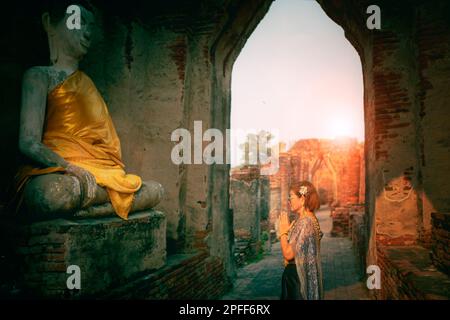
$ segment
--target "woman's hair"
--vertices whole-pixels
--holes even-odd
[[[51,23],[56,24],[62,20],[65,17],[67,8],[71,5],[77,5],[81,6],[90,11],[93,11],[93,7],[88,0],[46,0],[42,12],[48,12],[50,16]]]
[[[310,211],[313,212],[320,208],[320,201],[319,196],[313,184],[308,181],[304,180],[305,181],[296,182],[290,185],[290,191],[292,191],[299,197],[304,196],[305,198],[305,208]]]

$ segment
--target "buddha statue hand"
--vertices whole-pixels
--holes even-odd
[[[97,185],[95,177],[88,171],[83,168],[74,165],[69,163],[69,164],[66,168],[66,173],[75,177],[79,180],[80,184],[80,208],[86,208],[90,206],[94,200],[96,195],[96,191]]]

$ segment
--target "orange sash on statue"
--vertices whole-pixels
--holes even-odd
[[[125,173],[123,164],[121,160],[121,149],[119,140],[106,105],[91,79],[81,71],[76,71],[48,94],[46,117],[43,138],[43,143],[70,163],[83,168],[92,173],[95,177],[97,184],[106,188],[116,213],[123,219],[127,219],[134,197],[134,193],[140,189],[142,183],[141,178],[135,175]],[[65,170],[61,168],[49,168],[39,169],[28,166],[21,169],[19,186],[22,187],[28,178],[34,175],[46,174]]]

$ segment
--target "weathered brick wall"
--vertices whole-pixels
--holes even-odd
[[[340,139],[336,140],[318,139],[299,140],[288,152],[280,154],[280,168],[277,174],[270,176],[271,192],[271,224],[275,226],[280,210],[288,210],[287,200],[289,185],[298,179],[310,180],[318,189],[319,195],[327,198],[320,200],[326,205],[339,206],[338,210],[332,210],[333,224],[332,235],[337,236],[349,236],[349,211],[347,206],[355,205],[363,202],[365,198],[365,177],[364,144],[358,142],[354,139]]]
[[[16,268],[14,276],[1,274],[3,278],[18,290],[17,294],[34,297],[68,298],[73,297],[77,298],[104,294],[107,290],[123,285],[138,275],[164,266],[166,259],[166,222],[165,217],[161,212],[150,210],[130,215],[129,220],[125,221],[118,218],[112,218],[81,220],[68,220],[60,219],[20,226],[13,222],[2,221],[2,251],[9,253],[8,260],[1,262],[11,264],[12,268]],[[81,273],[81,291],[67,289],[66,282],[69,275],[65,272],[70,265],[79,266]]]
[[[102,19],[98,28],[100,41],[84,63],[85,70],[94,80],[110,106],[112,115],[123,143],[124,159],[131,171],[159,181],[165,186],[167,194],[160,207],[168,217],[168,241],[173,251],[183,251],[197,231],[212,230],[211,253],[225,258],[230,256],[230,229],[233,223],[228,220],[229,167],[225,165],[207,166],[174,166],[170,160],[170,132],[177,127],[192,128],[193,120],[202,119],[204,127],[229,128],[231,97],[231,74],[233,63],[250,34],[267,11],[271,1],[251,0],[238,2],[177,1],[168,5],[161,1],[146,3],[138,1],[139,6],[97,2]],[[431,212],[450,212],[448,167],[449,125],[449,68],[449,1],[415,1],[408,6],[396,1],[382,1],[382,31],[364,28],[368,2],[364,0],[340,1],[318,0],[325,12],[343,28],[346,36],[358,52],[362,62],[365,88],[366,171],[369,239],[370,262],[376,261],[376,243],[410,245],[418,242],[429,243],[431,238]],[[2,91],[2,130],[4,154],[12,155],[16,150],[21,75],[28,66],[47,63],[46,39],[39,25],[35,0],[26,4],[9,2],[2,20],[2,39],[5,49],[1,51]],[[3,157],[5,175],[13,176],[16,164],[15,156]],[[302,172],[294,174],[307,180],[313,163],[301,160]],[[286,189],[281,188],[281,207],[285,209]],[[226,269],[230,271],[230,264],[225,261]]]
[[[383,300],[389,299],[390,300],[395,300],[424,299],[424,296],[418,292],[410,282],[404,280],[404,275],[396,267],[391,261],[384,251],[381,248],[378,252],[378,265],[381,271],[381,289],[376,291],[375,298]]]
[[[289,169],[291,173],[289,181],[297,181],[297,179],[302,179],[311,180],[320,187],[325,187],[328,194],[334,195],[334,191],[331,187],[335,181],[337,185],[337,201],[343,205],[360,203],[360,188],[361,166],[363,162],[361,160],[363,144],[359,143],[354,139],[340,139],[336,140],[318,139],[307,139],[299,141],[283,156],[291,160],[284,162],[280,161],[280,169],[279,174],[270,179],[279,179],[281,184],[281,176]],[[283,166],[288,166],[288,168],[283,170]]]
[[[263,230],[270,233],[269,210],[272,197],[270,193],[270,182],[268,177],[260,175],[259,167],[254,167],[248,167],[236,168],[232,170],[230,188],[230,206],[233,211],[234,243],[234,257],[237,266],[241,266],[249,259],[260,252],[261,246],[262,226],[269,230]]]
[[[360,154],[359,150],[358,145],[354,145],[348,152],[345,159],[340,176],[341,180],[340,184],[338,185],[338,189],[341,193],[339,197],[340,203],[343,206],[360,203],[359,197],[360,177]]]
[[[359,185],[359,196],[358,203],[363,204],[361,203],[365,203],[366,184],[365,183],[366,180],[365,163],[364,142],[359,145],[359,150],[360,154],[359,158],[360,164]]]
[[[417,233],[419,213],[417,207],[417,193],[412,190],[412,185],[417,185],[418,169],[414,131],[415,127],[414,91],[411,85],[413,74],[404,72],[412,66],[406,61],[399,61],[401,56],[411,49],[407,46],[407,42],[411,35],[408,30],[401,27],[401,21],[394,21],[393,17],[386,16],[390,24],[387,28],[373,34],[373,83],[375,110],[375,126],[374,130],[375,146],[375,159],[378,172],[377,175],[381,184],[380,195],[377,199],[377,229],[380,235],[378,240],[385,244],[389,243],[394,244],[414,244],[417,240]],[[393,10],[388,13],[394,15]]]
[[[362,61],[365,89],[365,133],[367,191],[366,198],[370,234],[369,241],[369,263],[376,263],[377,245],[412,245],[416,243],[427,245],[431,237],[431,212],[448,212],[450,208],[448,201],[449,187],[448,144],[449,138],[450,112],[445,106],[449,104],[448,84],[450,75],[447,71],[450,62],[449,33],[450,27],[448,16],[450,4],[446,1],[419,1],[406,5],[401,2],[379,2],[382,13],[382,30],[370,30],[364,27],[368,1],[353,1],[333,2],[318,0],[328,15],[346,30],[346,36],[358,51]]]
[[[359,272],[361,276],[365,275],[366,265],[366,254],[367,246],[366,248],[367,236],[367,230],[366,232],[367,225],[365,219],[365,215],[364,211],[355,211],[351,210],[349,216],[349,235],[352,241],[353,247],[354,252],[358,262]]]
[[[450,95],[448,89],[450,85],[450,72],[445,71],[450,69],[450,19],[449,15],[450,5],[449,1],[436,1],[430,2],[424,1],[417,6],[414,17],[415,33],[414,39],[416,46],[418,82],[417,91],[417,111],[418,125],[416,134],[419,164],[421,169],[422,187],[422,223],[419,230],[421,241],[426,245],[430,245],[431,235],[431,212],[450,212],[450,179],[449,153],[450,137],[449,133],[450,129]]]
[[[293,176],[292,175],[293,169],[291,165],[291,158],[289,153],[285,152],[286,153],[280,153],[279,158],[279,168],[278,172],[280,184],[280,202],[281,200],[280,209],[283,211],[288,211],[289,186],[293,180]]]
[[[442,271],[448,275],[450,275],[450,213],[441,213],[433,212],[432,215],[432,243],[431,247],[432,251],[431,256],[433,263]]]
[[[166,266],[150,274],[146,275],[108,293],[104,298],[115,299],[169,299],[173,300],[178,299],[219,299],[231,286],[231,282],[226,273],[222,260],[216,257],[210,257],[205,251],[193,254],[175,255],[168,258]]]
[[[381,268],[381,289],[372,291],[377,299],[402,300],[414,300],[435,299],[446,300],[450,299],[450,277],[434,268],[430,256],[430,251],[420,246],[386,246],[378,245],[377,265]]]
[[[332,224],[332,226],[331,235],[335,237],[344,237],[349,236],[349,215],[350,213],[349,208],[345,207],[336,207],[331,210]]]
[[[259,181],[260,179],[260,183],[259,202],[259,207],[261,220],[268,220],[269,218],[269,214],[271,198],[269,197],[271,196],[270,191],[270,182],[269,177],[265,176],[260,176]]]
[[[258,196],[259,183],[258,179],[248,182],[232,179],[231,182],[231,190],[230,194],[231,206],[233,213],[235,236],[247,237],[255,241],[259,241],[260,231],[260,222]]]
[[[271,188],[270,191],[270,212],[269,216],[270,226],[272,230],[275,226],[276,220],[278,219],[281,209],[281,192],[279,187],[277,188]]]

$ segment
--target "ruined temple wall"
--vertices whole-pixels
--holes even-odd
[[[202,121],[201,139],[204,132],[212,126],[212,88],[213,78],[211,50],[217,26],[224,22],[225,16],[217,16],[217,7],[204,5],[201,10],[195,11],[196,6],[202,6],[201,0],[192,6],[183,5],[178,8],[171,8],[153,17],[129,20],[120,18],[107,18],[101,27],[102,39],[98,48],[85,65],[102,90],[109,105],[113,119],[118,119],[117,130],[122,142],[124,160],[129,171],[138,173],[145,179],[153,179],[161,182],[165,189],[166,195],[158,207],[167,214],[168,252],[191,252],[194,244],[204,242],[207,228],[211,229],[211,218],[208,213],[209,164],[194,164],[194,121]],[[191,133],[191,164],[175,165],[171,159],[171,152],[176,142],[171,142],[171,133],[178,128],[185,128]],[[203,151],[208,142],[201,142]]]
[[[396,19],[394,10],[385,13],[385,29],[373,34],[373,68],[367,71],[372,77],[371,85],[373,92],[374,113],[372,114],[375,125],[372,135],[375,157],[373,165],[375,172],[372,173],[373,183],[370,188],[376,193],[376,210],[377,236],[380,243],[399,244],[414,244],[418,239],[417,229],[420,222],[420,211],[417,207],[418,195],[417,190],[419,185],[418,176],[419,172],[415,136],[416,125],[415,120],[415,74],[411,70],[411,61],[403,58],[412,52],[411,43],[411,30],[405,21]]]
[[[450,85],[450,4],[444,1],[434,3],[424,2],[416,8],[414,16],[414,39],[416,47],[418,82],[416,83],[417,115],[418,124],[416,133],[418,149],[417,154],[421,170],[422,188],[421,205],[423,212],[423,223],[420,231],[422,240],[425,244],[429,244],[431,236],[431,212],[450,212],[450,206],[450,153],[450,95],[448,89]]]
[[[186,45],[184,36],[168,30],[146,30],[144,26],[133,22],[127,26],[117,19],[109,18],[107,21],[103,20],[98,41],[83,63],[83,68],[92,78],[103,95],[112,117],[121,142],[123,159],[128,173],[138,174],[145,180],[156,180],[164,186],[165,196],[158,206],[168,217],[167,231],[169,238],[177,238],[177,231],[181,201],[179,196],[183,183],[183,171],[170,160],[172,146],[170,139],[171,133],[183,122],[184,78],[180,76],[174,53],[174,46]]]
[[[92,47],[79,67],[92,78],[105,100],[121,141],[122,155],[128,173],[138,174],[145,180],[156,180],[165,187],[165,196],[157,208],[167,215],[168,248],[178,246],[178,242],[183,241],[190,226],[195,225],[195,229],[205,229],[206,222],[207,166],[199,165],[195,167],[177,166],[171,162],[171,151],[174,145],[170,138],[173,130],[180,127],[192,129],[192,120],[204,120],[204,127],[209,126],[211,101],[210,82],[204,80],[211,78],[210,58],[206,47],[210,46],[209,40],[200,34],[191,38],[184,22],[179,22],[181,13],[190,14],[181,8],[179,13],[158,13],[161,8],[161,3],[150,4],[139,13],[131,12],[136,4],[123,7],[120,3],[108,4],[95,2],[97,23],[94,29]],[[8,27],[3,28],[2,40],[10,40],[9,49],[1,53],[1,70],[6,87],[2,86],[2,99],[5,107],[0,118],[9,124],[2,126],[2,135],[7,143],[3,145],[3,152],[12,155],[3,161],[8,175],[2,181],[2,197],[17,167],[16,157],[18,136],[21,78],[24,71],[32,65],[46,65],[48,61],[47,38],[41,26],[38,6],[30,5],[27,10],[13,5],[10,9],[12,20],[3,21]],[[139,16],[143,12],[152,12],[155,16]]]
[[[411,244],[415,242],[428,243],[431,228],[430,215],[433,210],[448,210],[448,195],[450,187],[447,178],[450,172],[448,164],[448,150],[449,115],[448,108],[449,95],[443,89],[448,86],[449,77],[447,72],[441,72],[449,66],[450,51],[447,44],[449,28],[448,15],[450,11],[448,3],[440,2],[432,5],[424,3],[413,8],[390,7],[385,14],[385,30],[374,34],[372,52],[373,68],[367,67],[367,73],[372,76],[372,83],[374,110],[375,136],[374,183],[370,187],[376,194],[376,211],[379,240],[386,244]],[[398,19],[400,10],[402,19]]]
[[[359,186],[358,203],[363,204],[361,203],[365,203],[365,178],[366,180],[365,173],[365,163],[364,148],[364,144],[361,143],[359,146],[359,157],[360,161],[359,166]]]
[[[362,60],[365,89],[365,116],[366,194],[366,200],[368,212],[369,252],[369,264],[376,260],[376,240],[382,245],[408,245],[428,242],[430,227],[429,213],[434,210],[447,211],[449,188],[447,178],[449,174],[448,149],[449,111],[443,106],[448,104],[449,95],[443,87],[448,87],[448,71],[449,51],[448,45],[449,5],[446,1],[427,2],[419,1],[410,6],[384,1],[379,4],[382,11],[382,30],[368,30],[365,25],[367,1],[348,1],[333,4],[323,1],[319,1],[328,15],[344,28],[347,37],[357,50]],[[426,162],[427,157],[432,164]]]
[[[18,4],[4,3],[3,10],[8,13],[0,20],[0,41],[2,50],[0,52],[0,103],[1,107],[0,114],[0,137],[2,141],[0,149],[3,156],[1,160],[2,169],[2,178],[0,182],[0,209],[8,200],[8,189],[17,170],[17,166],[20,159],[18,148],[18,143],[22,77],[25,71],[32,66],[39,65],[45,65],[48,61],[47,39],[40,23],[40,17],[36,16],[37,8],[37,2],[27,3],[26,9],[23,3]]]
[[[259,197],[259,190],[260,186],[259,179],[252,180],[247,182],[247,181],[232,179],[230,187],[231,207],[233,210],[234,232],[236,237],[241,238],[247,238],[254,242],[259,241],[260,235],[260,224]]]
[[[340,161],[333,161],[334,163],[338,163],[338,175],[339,179],[338,188],[338,196],[339,201],[342,206],[359,203],[359,199],[360,171],[360,154],[357,142],[353,140],[353,143],[346,148],[346,150],[339,155]],[[331,159],[334,160],[333,153],[331,155]]]
[[[275,229],[276,220],[278,219],[281,209],[281,195],[280,188],[271,188],[270,191],[270,204],[269,202],[270,209],[269,214],[269,218],[271,229]]]
[[[262,175],[259,179],[260,183],[259,202],[259,207],[261,220],[267,220],[269,219],[269,215],[271,199],[270,179],[266,176]]]
[[[259,240],[261,231],[260,224],[263,220],[270,220],[269,210],[272,209],[271,205],[272,203],[275,207],[279,206],[279,197],[271,194],[270,181],[268,177],[264,175],[260,175],[259,167],[249,168],[243,168],[233,169],[230,181],[230,207],[233,211],[234,230],[235,236],[248,234],[254,239]],[[278,203],[272,201],[273,198],[278,201]]]
[[[263,18],[271,1],[255,1],[236,2],[233,7],[220,8],[223,3],[216,2],[219,31],[209,38],[200,38],[185,30],[174,28],[176,17],[149,19],[154,22],[152,27],[136,21],[105,19],[100,35],[101,43],[92,49],[83,66],[96,83],[108,104],[122,142],[124,161],[129,171],[161,182],[166,189],[166,197],[158,208],[167,214],[167,228],[169,236],[176,240],[183,237],[184,231],[203,227],[207,218],[215,233],[210,242],[214,255],[229,257],[228,166],[224,165],[180,168],[169,162],[172,145],[169,139],[171,131],[177,127],[190,125],[194,119],[209,119],[211,126],[224,130],[229,127],[231,69],[234,59],[258,22]],[[434,210],[442,212],[449,211],[449,118],[449,88],[448,1],[417,1],[410,6],[382,0],[382,31],[368,30],[365,25],[367,1],[344,1],[319,1],[327,14],[343,27],[347,37],[357,50],[362,60],[365,89],[365,112],[366,200],[369,215],[368,228],[372,257],[376,257],[375,230],[383,243],[409,244],[426,239],[430,229],[430,213]],[[18,4],[3,19],[4,49],[1,53],[2,91],[2,125],[3,153],[10,154],[16,150],[21,75],[28,66],[46,63],[46,37],[34,31],[40,28],[39,23],[28,19],[34,17],[31,11],[24,11]],[[14,172],[15,158],[6,157],[5,174]],[[312,164],[302,160],[302,177],[307,180]],[[207,201],[201,203],[206,186],[208,190]],[[398,189],[405,199],[395,199]]]
[[[359,203],[360,184],[361,174],[361,145],[355,139],[345,138],[335,140],[319,139],[310,139],[300,140],[289,150],[289,155],[296,160],[289,163],[291,167],[291,180],[296,181],[296,176],[309,177],[311,181],[317,188],[321,187],[320,180],[323,179],[329,182],[324,184],[327,188],[327,192],[334,196],[334,182],[337,186],[337,198],[335,200],[342,205],[354,204]]]

